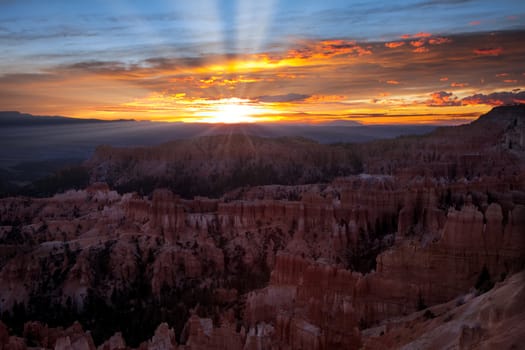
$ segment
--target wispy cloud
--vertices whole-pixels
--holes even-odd
[[[485,48],[475,49],[474,52],[476,55],[485,56],[498,56],[502,54],[503,53],[503,49],[500,47],[496,47],[498,48]]]
[[[292,102],[303,101],[310,97],[310,95],[299,94],[293,93],[288,93],[290,94],[280,95],[273,95],[259,96],[255,98],[256,101],[263,102],[279,103],[288,102]]]

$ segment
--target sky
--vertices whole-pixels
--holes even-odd
[[[243,0],[139,1],[0,0],[0,110],[13,110],[40,115],[58,115],[86,118],[197,122],[286,122],[317,123],[333,120],[352,120],[367,124],[457,124],[466,122],[498,105],[525,102],[525,0],[470,0],[314,1]]]

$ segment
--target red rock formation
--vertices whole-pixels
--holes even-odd
[[[276,259],[276,263],[269,286],[263,290],[250,293],[247,298],[245,320],[252,325],[256,325],[262,322],[272,322],[275,326],[276,338],[278,342],[296,348],[307,346],[308,349],[332,349],[357,347],[359,343],[359,333],[356,328],[358,320],[352,306],[352,293],[354,286],[360,275],[325,265],[313,263],[299,257],[286,254],[279,254]]]
[[[340,336],[359,323],[369,325],[382,320],[416,311],[418,304],[432,305],[449,300],[465,292],[474,285],[484,267],[495,278],[514,269],[522,268],[525,261],[524,256],[523,234],[513,239],[515,250],[509,254],[503,248],[507,232],[525,232],[522,219],[504,224],[501,207],[494,203],[489,206],[484,214],[468,202],[460,211],[450,209],[441,236],[429,242],[401,240],[392,248],[377,257],[377,272],[363,276],[325,265],[311,263],[296,256],[278,254],[269,287],[250,294],[247,299],[245,320],[252,324],[263,321],[275,323],[277,334],[286,335],[284,343],[289,344],[296,335],[293,321],[302,314],[299,324],[313,325],[312,334],[325,334],[327,339],[346,339]],[[514,211],[521,212],[523,206],[516,206]],[[354,338],[345,345],[358,343]],[[510,219],[515,216],[510,212]]]
[[[54,348],[57,350],[71,350],[75,349],[84,350],[96,350],[96,348],[90,334],[85,332],[82,328],[80,324],[76,323],[70,327],[63,332],[61,336],[57,338]]]
[[[242,333],[236,332],[234,326],[229,324],[225,324],[215,328],[211,319],[205,318],[200,318],[196,315],[192,315],[188,321],[183,331],[183,338],[185,341],[184,349],[191,350],[230,350],[243,349],[244,337]]]
[[[97,350],[127,350],[126,344],[120,332],[117,332],[111,337],[97,348]]]
[[[379,327],[365,332],[363,349],[369,350],[380,349],[418,348],[433,349],[453,348],[464,349],[504,349],[519,348],[525,340],[525,335],[522,325],[525,320],[525,294],[525,274],[521,272],[496,285],[492,290],[479,296],[470,296],[459,302],[456,300],[432,307],[427,311],[423,311],[390,321]]]
[[[154,335],[150,341],[148,341],[147,349],[150,350],[165,350],[163,349],[176,350],[177,348],[177,344],[175,338],[175,334],[172,328],[169,328],[168,324],[162,322],[157,328]]]

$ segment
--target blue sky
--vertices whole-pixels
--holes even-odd
[[[7,70],[6,63],[30,61],[38,57],[45,62],[75,59],[76,56],[99,58],[122,54],[127,54],[129,60],[145,58],[150,52],[162,53],[168,52],[178,56],[189,56],[211,53],[241,53],[271,50],[302,38],[343,38],[372,41],[393,39],[405,33],[427,32],[444,34],[516,28],[523,24],[525,13],[525,1],[476,1],[454,0],[445,1],[429,0],[395,1],[382,2],[376,1],[219,1],[208,0],[180,1],[49,1],[0,1],[0,44],[4,49],[1,55],[1,70]]]

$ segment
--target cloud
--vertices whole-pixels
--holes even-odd
[[[40,82],[40,83],[51,82],[59,82],[61,79],[57,76],[52,74],[44,73],[16,73],[14,74],[10,74],[0,75],[0,84],[20,84]]]
[[[452,87],[465,87],[469,85],[468,83],[461,83],[457,82],[453,82],[449,85]]]
[[[386,83],[392,85],[396,85],[400,84],[399,81],[395,80],[387,80]]]
[[[406,43],[402,41],[398,41],[396,42],[389,42],[385,43],[385,47],[392,48],[397,48],[402,46]]]
[[[347,97],[343,95],[313,95],[304,100],[309,103],[328,103],[339,102],[344,101]]]
[[[125,64],[121,62],[117,61],[103,61],[94,60],[88,61],[79,62],[69,65],[64,68],[68,69],[77,70],[81,70],[95,72],[118,71],[123,71],[127,69]]]
[[[9,42],[18,43],[26,41],[34,41],[56,39],[73,38],[77,39],[88,38],[99,36],[99,34],[95,32],[67,26],[56,26],[54,27],[49,27],[44,30],[23,30],[16,32],[7,29],[3,30],[0,30],[0,40]]]
[[[498,56],[502,54],[503,53],[503,49],[500,47],[496,48],[486,48],[476,49],[473,51],[476,55],[485,56]]]
[[[442,37],[437,37],[429,39],[428,43],[431,45],[441,45],[446,43],[450,43],[452,41],[448,38]]]
[[[157,69],[163,70],[168,69],[172,69],[175,67],[199,67],[207,62],[206,58],[200,57],[151,57],[144,60],[143,62],[145,66]]]
[[[421,47],[425,44],[425,40],[423,39],[419,39],[421,40],[411,41],[410,43],[412,46],[418,48],[416,47]]]
[[[521,103],[525,103],[525,91],[521,92],[497,92],[489,94],[477,94],[463,98],[461,101],[462,105],[476,105],[483,104],[493,106],[505,105],[510,104]]]
[[[481,21],[477,20],[473,20],[475,21],[470,21],[469,24],[471,26],[477,26],[481,24]]]
[[[447,81],[450,79],[447,77],[442,77],[438,80],[443,81]]]
[[[343,55],[355,54],[359,56],[371,54],[371,51],[360,46],[354,41],[340,40],[322,40],[324,41],[308,42],[302,45],[302,47],[295,49],[291,49],[286,53],[286,58],[293,59],[302,59],[304,60],[309,59],[328,58]]]
[[[425,47],[419,47],[415,49],[412,51],[415,53],[425,53],[429,51],[429,49]]]
[[[285,73],[279,73],[276,75],[278,78],[287,79],[291,79],[304,78],[305,76],[306,75],[301,75]]]
[[[258,77],[253,75],[252,76],[238,75],[229,75],[225,76],[212,76],[204,77],[199,80],[199,87],[203,88],[218,87],[226,87],[232,89],[239,84],[243,84],[254,83],[263,81],[268,79]],[[268,81],[275,81],[271,77]],[[188,77],[185,77],[184,80],[188,80]],[[176,78],[176,80],[181,80]]]
[[[410,34],[405,34],[401,35],[401,38],[404,39],[408,39],[412,38],[416,39],[418,38],[422,38],[422,39],[431,37],[432,35],[431,33],[423,32],[418,32],[420,33]]]
[[[308,95],[292,93],[288,93],[290,94],[278,95],[271,95],[259,96],[254,99],[259,102],[272,103],[277,103],[294,102],[303,101],[312,96]]]
[[[355,41],[339,40],[324,40],[307,46],[302,52],[308,53],[304,58],[319,56],[327,58],[333,57],[338,55],[351,54],[355,54],[359,56],[368,55],[372,53],[370,50],[363,47],[359,45],[357,45]]]
[[[427,105],[430,106],[434,107],[455,106],[460,106],[462,102],[458,100],[458,99],[453,93],[444,91],[438,91],[440,92],[435,92],[431,94],[431,99],[427,101]]]
[[[471,0],[426,0],[428,1],[423,1],[418,4],[415,5],[421,7],[432,6],[453,5],[463,4],[468,3],[473,1]]]

